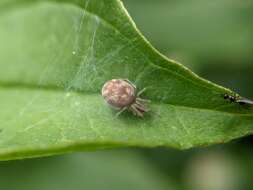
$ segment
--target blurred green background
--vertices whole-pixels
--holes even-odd
[[[0,189],[21,190],[67,190],[72,189],[77,190],[81,189],[96,190],[106,189],[110,190],[129,189],[147,190],[152,189],[161,190],[165,189],[178,190],[253,190],[253,163],[252,136],[223,145],[180,151],[162,148],[150,149],[121,149],[81,153],[45,158],[4,162],[0,162]],[[247,0],[164,0],[123,0],[125,5],[141,31],[154,46],[165,55],[184,64],[199,75],[209,80],[232,89],[244,96],[253,99],[253,18],[253,0]]]

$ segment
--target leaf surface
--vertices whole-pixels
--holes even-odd
[[[225,142],[253,133],[253,112],[248,108],[227,102],[223,99],[222,95],[231,91],[200,78],[180,64],[168,59],[155,50],[140,33],[122,5],[121,1],[115,0],[84,0],[66,1],[54,0],[48,1],[8,0],[0,2],[0,103],[1,107],[0,114],[0,159],[4,160],[31,157],[35,157],[82,150],[105,148],[134,146],[147,147],[165,146],[183,149],[203,145]],[[100,95],[100,91],[103,84],[113,78],[127,78],[137,85],[139,90],[148,88],[143,97],[152,101],[150,105],[152,111],[143,119],[134,117],[131,113],[124,113],[119,117],[115,117],[116,113],[107,106]]]

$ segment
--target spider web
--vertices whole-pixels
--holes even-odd
[[[77,111],[75,112],[76,118],[69,119],[67,123],[62,122],[58,124],[53,127],[57,127],[60,133],[60,138],[58,139],[62,142],[68,142],[68,139],[65,134],[63,126],[67,127],[71,127],[73,130],[77,130],[78,121],[77,117],[86,117],[88,125],[89,125],[91,130],[96,134],[101,137],[102,136],[98,130],[94,127],[91,120],[85,115],[79,115],[84,111],[80,112],[77,110],[84,106],[79,101],[74,98],[74,90],[81,90],[78,85],[81,83],[89,89],[93,89],[92,83],[97,77],[97,70],[93,63],[97,60],[94,56],[94,46],[96,39],[98,29],[100,25],[100,19],[96,16],[93,17],[93,27],[91,32],[91,36],[87,50],[80,47],[81,40],[81,36],[85,34],[84,30],[85,30],[86,25],[91,19],[86,10],[89,5],[90,1],[84,1],[85,7],[81,12],[80,10],[79,16],[73,17],[73,25],[72,25],[74,33],[67,33],[63,41],[63,46],[67,46],[70,41],[73,41],[73,50],[68,53],[78,58],[80,61],[77,65],[77,69],[70,79],[64,84],[59,83],[60,88],[63,88],[65,93],[53,101],[55,104],[46,104],[45,107],[40,109],[40,112],[49,112],[48,116],[33,123],[24,128],[21,132],[25,132],[39,126],[44,123],[46,123],[51,119],[58,116],[56,115],[61,113],[61,104],[66,101],[71,101],[68,99],[72,99],[70,106],[75,108]],[[43,71],[40,76],[38,84],[42,90],[44,84],[47,79],[48,73],[57,71],[57,66],[54,68],[54,64],[59,62],[60,58],[65,56],[65,51],[59,51],[59,53],[54,55],[48,60],[46,65]],[[19,113],[21,117],[25,114],[32,114],[30,113],[26,113],[30,111],[29,107],[33,107],[37,100],[42,97],[39,91],[20,111]],[[104,59],[110,59],[115,55],[112,53]],[[87,77],[90,76],[90,72],[92,72],[92,77]],[[61,48],[64,50],[64,47],[56,47]],[[64,64],[70,64],[69,62]]]
[[[96,105],[96,114],[98,115],[104,111],[106,105],[102,106],[103,101],[99,93],[104,82],[112,78],[121,78],[132,79],[132,82],[136,84],[144,78],[148,70],[144,63],[149,61],[143,55],[143,63],[139,64],[137,69],[130,64],[125,64],[129,59],[131,64],[136,64],[140,60],[129,58],[129,54],[135,51],[136,57],[140,56],[133,42],[125,37],[118,31],[96,15],[87,11],[87,7],[91,4],[89,0],[83,2],[83,9],[75,10],[76,14],[72,15],[72,12],[68,10],[69,5],[62,4],[66,13],[71,17],[71,28],[60,37],[51,35],[47,41],[50,53],[43,61],[44,67],[39,73],[35,91],[20,110],[17,110],[17,114],[14,113],[12,119],[2,125],[4,126],[8,125],[8,129],[3,129],[9,132],[4,139],[0,140],[3,144],[19,137],[23,133],[27,134],[34,131],[33,142],[40,141],[35,131],[48,127],[54,133],[58,133],[53,138],[57,137],[54,142],[70,142],[74,139],[67,134],[70,131],[76,131],[76,135],[80,131],[80,139],[85,138],[91,134],[90,136],[95,137],[99,140],[103,140],[109,131],[102,130],[94,124],[94,116],[91,120],[89,113],[92,105],[81,99],[91,97],[99,97],[100,103]],[[34,112],[45,115],[35,120],[30,120],[24,127],[17,129],[11,124],[24,119],[22,118],[33,118]],[[44,91],[56,93],[57,95],[51,97],[50,103],[38,104],[38,102],[44,101]],[[68,105],[71,112],[70,117],[66,118],[54,120],[54,118],[61,117],[65,114],[62,109],[62,105]],[[83,126],[91,130],[86,130],[86,135],[81,135],[84,132],[80,128],[80,121],[85,121]],[[138,126],[139,134],[145,137],[146,133],[145,127]],[[39,3],[38,7],[48,6],[48,3]],[[125,129],[118,128],[119,134]],[[49,133],[47,134],[41,134],[47,136],[54,135]],[[157,114],[158,118],[160,110],[156,110]],[[48,126],[51,121],[53,126]],[[112,44],[116,41],[116,45]],[[103,7],[101,6],[101,12]]]
[[[97,69],[98,67],[103,68],[103,67],[108,68],[107,65],[112,64],[119,55],[123,53],[126,48],[131,49],[136,48],[130,43],[126,43],[116,46],[116,48],[110,49],[104,54],[100,56],[97,56],[96,49],[97,44],[103,44],[98,37],[98,33],[104,32],[101,28],[105,27],[103,21],[97,16],[86,11],[90,2],[89,0],[84,2],[84,6],[85,8],[80,11],[77,16],[73,16],[72,30],[64,35],[64,37],[59,45],[52,47],[52,51],[51,56],[47,58],[46,63],[43,70],[40,74],[37,86],[43,91],[44,87],[48,84],[48,76],[55,72],[56,74],[56,78],[52,78],[58,83],[57,86],[64,90],[64,93],[56,98],[49,104],[45,104],[36,109],[37,112],[45,113],[46,116],[34,122],[30,123],[25,127],[21,129],[16,133],[15,137],[11,136],[8,138],[13,139],[19,134],[40,127],[49,122],[55,117],[59,116],[62,112],[61,105],[66,103],[69,104],[71,110],[76,110],[71,116],[73,117],[57,123],[54,127],[58,129],[61,134],[59,140],[67,143],[68,139],[63,128],[70,128],[74,130],[78,130],[78,123],[81,117],[85,118],[87,125],[96,136],[102,139],[104,135],[102,131],[97,129],[88,115],[84,114],[84,110],[89,111],[89,107],[87,105],[83,105],[81,100],[76,97],[76,92],[85,93],[90,92],[94,93],[100,91],[101,86],[108,74],[101,72],[104,69]],[[26,104],[18,111],[18,115],[14,115],[12,120],[14,121],[24,117],[32,116],[34,114],[31,111],[36,104],[43,98],[43,92],[39,91],[29,99]],[[69,53],[68,57],[73,57],[77,61],[74,66],[73,72],[66,82],[61,80],[63,79],[57,77],[62,75],[59,70],[59,61],[62,66],[72,64],[68,59],[64,60],[61,58],[66,56],[65,46],[69,46],[69,42],[73,43],[72,49]],[[123,65],[121,73],[122,78],[127,78],[132,72],[127,65]],[[97,107],[98,115],[100,111],[100,107]],[[101,84],[98,86],[94,86],[94,84]],[[139,79],[143,72],[140,72]],[[83,36],[88,36],[85,40]],[[119,35],[117,31],[115,35]],[[87,43],[84,46],[83,43]],[[116,74],[115,77],[119,77]]]

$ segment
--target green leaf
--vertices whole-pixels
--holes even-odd
[[[147,147],[165,146],[183,149],[203,145],[225,142],[253,133],[253,112],[245,107],[225,101],[221,95],[230,91],[200,78],[181,65],[165,57],[155,50],[144,38],[136,28],[123,6],[121,1],[115,0],[64,0],[33,1],[25,0],[5,0],[0,2],[0,106],[0,159],[3,160],[42,156],[82,150],[105,148],[134,146]],[[136,84],[139,89],[147,87],[147,91],[142,96],[153,101],[150,105],[152,111],[144,118],[136,118],[130,113],[125,113],[116,119],[116,113],[107,106],[100,95],[101,86],[108,80],[113,78],[127,78]]]

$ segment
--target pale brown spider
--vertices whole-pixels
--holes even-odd
[[[126,110],[132,111],[131,112],[135,115],[141,117],[143,117],[145,112],[148,112],[149,110],[147,107],[146,103],[150,102],[151,101],[140,98],[140,95],[146,90],[145,88],[139,92],[137,92],[137,89],[135,85],[128,80],[126,79],[113,79],[111,80],[106,82],[103,87],[102,90],[102,95],[108,104],[112,107],[116,109],[121,110],[117,113],[117,117],[119,115]]]

